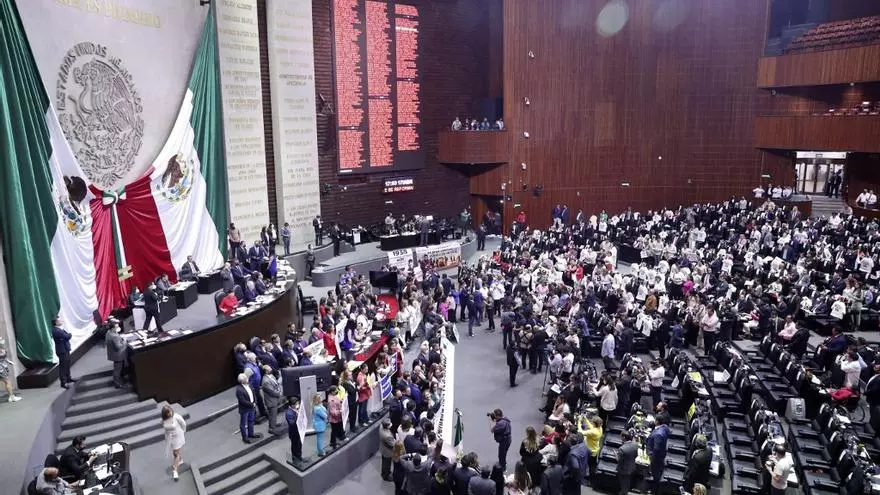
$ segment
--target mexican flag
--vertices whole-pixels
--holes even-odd
[[[215,10],[212,4],[203,26],[200,44],[196,54],[187,88],[169,137],[151,167],[143,177],[115,191],[99,191],[93,188],[96,198],[91,202],[94,224],[97,289],[101,315],[106,317],[113,308],[124,306],[131,289],[136,285],[141,290],[160,274],[167,273],[173,282],[177,273],[191,255],[202,273],[219,268],[225,261],[226,241],[218,232],[224,232],[228,214],[226,172],[222,123],[219,66],[217,60]]]
[[[52,362],[55,358],[51,335],[52,319],[59,314],[63,318],[65,328],[72,333],[74,345],[86,339],[94,329],[93,312],[98,306],[96,288],[90,213],[88,203],[91,198],[83,174],[63,134],[42,82],[15,5],[11,0],[0,0],[0,233],[19,358],[26,362]]]
[[[73,337],[74,348],[92,333],[96,309],[103,320],[115,308],[124,307],[132,285],[142,287],[165,272],[175,281],[178,270],[191,254],[203,272],[222,266],[226,247],[219,233],[224,231],[228,213],[215,16],[213,4],[206,18],[185,96],[168,141],[143,178],[113,190],[100,190],[88,183],[63,134],[40,77],[28,41],[13,0],[0,0],[0,234],[19,358],[33,362],[50,362],[55,359],[51,334],[52,319],[59,314]]]
[[[463,429],[461,418],[461,414],[460,410],[456,408],[454,412],[455,416],[455,428],[453,434],[453,446],[455,449],[457,457],[460,458],[463,454],[463,445],[462,441]]]

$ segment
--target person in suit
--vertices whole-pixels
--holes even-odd
[[[72,479],[76,481],[84,479],[91,468],[91,465],[98,456],[94,453],[88,454],[85,452],[86,442],[86,437],[82,435],[77,435],[72,441],[70,445],[63,450],[60,459],[59,469],[61,477]]]
[[[480,252],[485,249],[485,243],[487,234],[487,230],[485,224],[481,224],[477,229],[476,235],[478,244],[477,248]]]
[[[248,254],[250,265],[250,270],[254,271],[258,271],[260,267],[260,263],[263,258],[263,250],[260,241],[254,241],[253,246],[249,249]]]
[[[638,445],[633,439],[632,433],[628,430],[624,430],[621,434],[621,439],[623,443],[617,452],[618,469],[617,470],[619,486],[620,486],[619,494],[624,495],[628,494],[631,486],[632,478],[637,469],[636,460],[638,453]]]
[[[282,432],[277,423],[277,415],[282,396],[282,388],[272,371],[272,367],[265,364],[262,368],[263,375],[261,389],[264,396],[264,401],[267,412],[268,420],[268,430],[271,435],[279,436]]]
[[[163,274],[157,278],[156,283],[156,287],[158,292],[160,296],[165,297],[170,290],[171,284],[169,278],[167,274]]]
[[[548,459],[548,466],[542,474],[540,481],[540,493],[543,495],[562,495],[563,467],[556,456],[551,455]]]
[[[315,236],[315,245],[320,247],[323,243],[323,223],[320,215],[317,215],[312,222],[313,227]]]
[[[199,274],[200,274],[200,270],[198,266],[194,260],[192,255],[187,257],[187,260],[182,267],[180,271],[180,279],[186,281],[196,281]]]
[[[386,481],[393,481],[391,471],[392,460],[391,458],[393,449],[396,442],[396,436],[391,430],[392,423],[390,419],[384,419],[379,432],[380,438],[381,472],[382,479]]]
[[[234,285],[238,285],[244,288],[247,275],[248,276],[252,274],[251,270],[244,266],[237,260],[232,260],[231,270],[231,274],[233,278]]]
[[[320,394],[315,393],[312,399],[313,405],[313,428],[316,434],[317,455],[322,458],[325,454],[324,445],[325,447],[325,433],[327,428],[328,414],[327,410],[324,406]]]
[[[710,471],[710,467],[713,455],[711,450],[707,449],[707,441],[704,435],[696,435],[694,439],[694,450],[688,462],[685,473],[683,486],[686,491],[693,492],[693,488],[695,484],[709,485]]]
[[[244,343],[238,342],[234,347],[234,359],[236,366],[236,374],[243,373],[247,363],[246,355],[247,351],[247,347]]]
[[[267,291],[267,287],[263,277],[262,273],[257,273],[254,282],[254,289],[257,295],[264,295]]]
[[[297,423],[299,418],[299,399],[295,397],[289,397],[288,402],[289,406],[286,411],[285,417],[288,427],[288,435],[291,446],[291,464],[303,461],[302,454],[302,440]]]
[[[333,256],[335,257],[339,256],[340,252],[341,242],[341,231],[338,225],[335,223],[331,226],[330,235],[333,246]]]
[[[149,328],[151,320],[155,319],[156,325],[156,329],[159,333],[163,331],[159,315],[159,304],[161,297],[158,292],[155,283],[151,283],[144,294],[144,304],[145,318],[143,326],[143,330],[147,331]]]
[[[305,255],[306,269],[306,277],[311,278],[312,272],[314,268],[316,261],[316,257],[313,251],[311,243],[309,244]]]
[[[125,363],[127,356],[127,345],[125,339],[120,335],[118,323],[114,323],[108,330],[105,337],[105,343],[108,360],[113,363],[113,380],[115,388],[121,388],[124,386],[123,379],[123,374]]]
[[[243,294],[245,303],[250,303],[255,301],[258,294],[256,290],[256,285],[253,280],[249,280],[245,283]]]
[[[667,424],[669,416],[665,413],[660,413],[655,416],[656,425],[652,432],[648,437],[646,441],[646,448],[650,461],[650,470],[652,478],[652,488],[655,493],[660,493],[660,488],[665,468],[665,459],[667,452],[667,443],[669,435],[669,430]]]
[[[71,377],[71,357],[70,359],[71,346],[70,342],[72,335],[63,328],[63,320],[59,315],[53,319],[52,336],[54,343],[56,355],[59,361],[59,380],[62,388],[68,389],[71,383],[78,381]]]
[[[248,374],[248,381],[254,397],[254,401],[257,407],[257,412],[255,422],[260,423],[263,418],[267,417],[267,413],[264,401],[261,393],[260,393],[262,381],[262,374],[259,367],[256,362],[256,354],[248,351],[245,355],[247,362],[245,366],[245,374]]]
[[[291,230],[289,225],[286,221],[280,231],[285,256],[289,255],[290,253]]]
[[[244,443],[252,443],[254,439],[262,438],[261,434],[255,434],[254,429],[256,410],[255,395],[250,386],[247,374],[243,373],[238,375],[238,384],[236,388],[236,396],[238,404],[238,410],[240,417],[240,431],[242,439]]]
[[[221,284],[223,290],[228,291],[232,290],[235,283],[233,275],[231,270],[231,266],[229,262],[226,262],[220,271]]]

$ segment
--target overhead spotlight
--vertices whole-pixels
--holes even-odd
[[[855,86],[855,83],[854,82],[850,82],[849,85],[851,87]]]
[[[662,156],[658,156],[658,160],[662,160]]]
[[[535,53],[531,50],[528,51],[528,56],[530,59],[534,59],[535,57]]]
[[[531,137],[530,136],[529,132],[525,131],[523,133],[523,137],[527,139]]]
[[[628,182],[621,182],[621,186],[624,187],[629,187],[630,185],[630,183]]]
[[[521,169],[523,170],[527,170],[527,164],[524,162],[522,162],[521,165]]]
[[[526,106],[529,106],[530,104],[530,99],[527,97],[523,97],[523,101]]]

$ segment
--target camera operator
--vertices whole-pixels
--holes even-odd
[[[506,462],[507,454],[511,444],[511,425],[509,420],[503,414],[502,409],[496,409],[492,412],[487,414],[490,421],[490,431],[494,434],[494,439],[498,444],[498,464],[501,466],[502,470],[506,470]]]

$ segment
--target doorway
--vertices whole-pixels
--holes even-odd
[[[495,234],[500,235],[504,224],[503,219],[504,204],[502,196],[476,195],[472,197],[472,219],[474,228],[481,224],[485,224],[488,234]]]
[[[811,195],[816,194],[828,194],[831,181],[828,180],[836,175],[842,176],[838,184],[842,182],[846,153],[798,152],[796,164],[796,188],[798,193]]]

